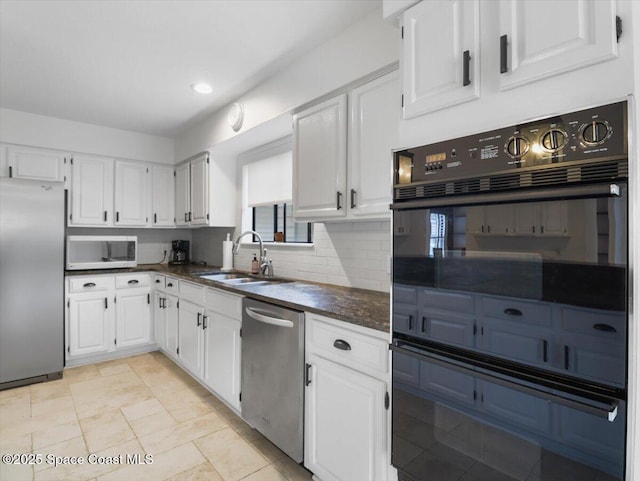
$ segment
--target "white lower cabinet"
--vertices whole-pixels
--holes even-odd
[[[389,461],[388,418],[389,386],[388,357],[386,334],[317,315],[305,313],[307,374],[305,402],[305,465],[321,481],[343,481],[358,480],[383,481],[387,479]]]
[[[185,368],[198,377],[202,377],[203,354],[202,356],[203,344],[202,335],[203,311],[203,307],[188,301],[181,299],[179,303],[178,315],[179,319],[178,354],[178,358]]]
[[[148,288],[140,288],[116,292],[116,336],[114,340],[116,347],[121,348],[133,346],[150,342],[151,337],[150,326],[150,293]]]
[[[70,296],[68,303],[68,320],[69,324],[67,353],[69,357],[73,357],[108,352],[111,346],[110,335],[113,323],[114,311],[105,292],[88,292]]]
[[[240,411],[240,359],[241,346],[240,333],[242,313],[242,296],[232,294],[182,280],[178,283],[167,276],[165,291],[158,300],[155,308],[158,318],[164,326],[165,345],[159,347],[232,408]],[[177,296],[169,294],[173,286],[179,284],[179,292]]]
[[[208,288],[205,293],[206,301],[206,309],[204,321],[204,363],[203,382],[221,398],[234,408],[240,410],[241,341],[240,336],[242,308],[242,297]]]
[[[66,346],[68,365],[97,361],[118,356],[117,350],[127,354],[148,350],[153,344],[151,321],[151,304],[149,274],[135,274],[80,276],[69,276],[66,280],[67,304],[66,323],[67,327]]]
[[[167,327],[166,316],[164,308],[166,293],[158,290],[154,290],[153,299],[154,334],[155,342],[162,351],[166,350],[166,335]]]

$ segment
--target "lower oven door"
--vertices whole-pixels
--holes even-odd
[[[392,462],[399,472],[399,479],[407,481],[568,481],[611,481],[624,479],[625,453],[625,400],[588,395],[579,396],[570,390],[565,391],[525,381],[442,356],[403,347],[400,341],[393,344],[393,423]]]

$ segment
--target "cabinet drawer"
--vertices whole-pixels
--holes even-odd
[[[207,288],[205,292],[205,302],[206,308],[210,310],[238,320],[242,320],[242,296],[231,294],[210,288]]]
[[[154,274],[151,276],[152,280],[152,286],[153,288],[161,290],[165,290],[165,276],[163,275],[158,274]]]
[[[128,274],[115,277],[116,288],[129,288],[148,287],[150,284],[150,276],[147,274]]]
[[[418,288],[399,285],[393,285],[393,299],[394,303],[400,303],[413,305],[417,305],[418,301]]]
[[[422,306],[432,309],[441,309],[449,311],[453,311],[463,313],[474,313],[474,297],[467,294],[452,292],[445,292],[428,289],[423,289],[420,293]]]
[[[73,293],[82,292],[88,292],[109,290],[114,288],[114,276],[104,275],[106,276],[76,277],[69,278],[69,292]]]
[[[205,287],[201,285],[195,284],[180,280],[179,283],[179,294],[181,299],[189,300],[194,303],[199,305],[203,305],[204,301],[204,295]]]
[[[563,330],[592,335],[606,339],[615,339],[624,340],[626,336],[626,317],[624,313],[615,312],[592,309],[586,309],[563,307],[561,310],[561,323]]]
[[[177,279],[172,277],[167,276],[165,279],[165,291],[168,293],[172,293],[176,295],[178,294],[179,288],[179,284]]]
[[[524,322],[539,325],[550,326],[552,322],[551,306],[546,303],[533,301],[529,302],[516,300],[508,298],[503,298],[483,296],[481,300],[482,311],[483,315],[495,318],[517,322]]]
[[[373,337],[379,334],[375,331],[371,331],[373,335],[364,334],[363,330],[370,331],[365,328],[355,329],[360,326],[353,326],[345,322],[339,321],[314,314],[306,313],[305,316],[307,347],[309,353],[314,353],[345,365],[354,369],[376,374],[386,378],[388,371],[388,346],[385,333],[379,332],[380,337]]]

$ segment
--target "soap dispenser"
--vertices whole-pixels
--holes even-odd
[[[259,272],[260,267],[259,266],[259,262],[257,258],[257,256],[254,252],[254,256],[252,261],[251,262],[251,273],[254,274],[258,274]]]

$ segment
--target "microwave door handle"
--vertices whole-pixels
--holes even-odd
[[[570,187],[537,189],[532,191],[498,192],[491,193],[442,196],[433,198],[399,202],[391,205],[393,210],[450,206],[462,206],[491,204],[495,203],[528,202],[555,200],[608,197],[620,197],[624,183],[608,183]]]
[[[414,351],[405,347],[401,347],[404,343],[401,341],[395,341],[390,347],[392,351],[422,360],[437,364],[441,366],[509,388],[540,398],[552,401],[564,406],[604,418],[611,422],[616,419],[618,412],[618,402],[615,400],[607,400],[604,407],[566,397],[559,394],[552,393],[526,385],[521,384],[515,380],[507,380],[501,377],[482,372],[439,358],[434,357]]]

